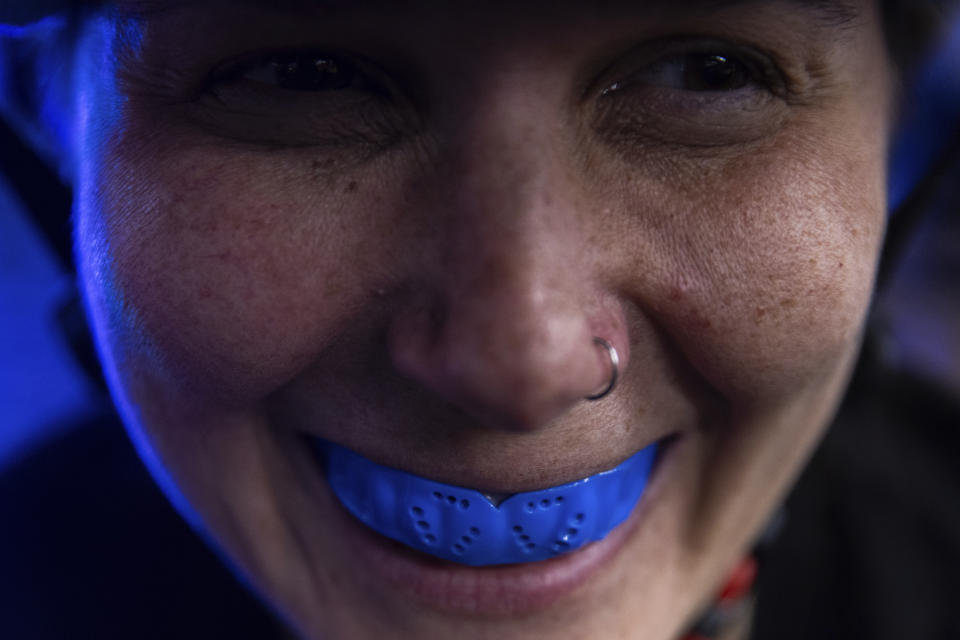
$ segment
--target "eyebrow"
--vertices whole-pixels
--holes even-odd
[[[794,7],[812,15],[817,21],[830,25],[841,26],[854,21],[861,16],[861,8],[857,3],[851,0],[781,0],[781,4]],[[689,3],[692,7],[718,11],[724,9],[766,4],[770,0],[694,0]],[[670,0],[661,0],[659,4],[671,4]]]
[[[840,26],[857,20],[861,14],[861,9],[859,5],[847,1],[827,0],[791,0],[791,4],[799,5],[808,9],[816,13],[827,22]]]

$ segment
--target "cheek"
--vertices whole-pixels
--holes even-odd
[[[729,162],[721,162],[687,179],[682,191],[672,190],[667,197],[682,203],[676,209],[682,231],[672,242],[667,274],[652,295],[661,320],[694,367],[729,398],[754,404],[800,396],[805,389],[839,379],[837,369],[848,364],[856,353],[870,300],[886,221],[886,134],[890,125],[892,78],[885,61],[885,46],[877,30],[862,41],[861,65],[850,69],[841,81],[857,88],[845,100],[793,107],[790,121],[768,146]]]
[[[873,142],[854,155],[843,141],[791,139],[767,151],[699,176],[698,185],[689,184],[681,197],[676,193],[666,196],[677,202],[675,236],[662,240],[670,250],[654,252],[662,278],[651,286],[647,294],[659,323],[696,370],[729,398],[748,400],[782,398],[830,374],[855,351],[871,292],[884,219],[883,151]]]
[[[379,254],[373,204],[363,195],[362,176],[353,173],[349,182],[327,174],[313,175],[317,160],[304,157],[270,158],[198,148],[165,148],[151,141],[148,153],[137,152],[145,146],[128,140],[109,149],[80,210],[83,261],[89,264],[89,282],[107,314],[113,347],[150,360],[145,367],[162,373],[175,386],[243,398],[263,397],[313,360],[348,321],[376,279],[378,268],[369,257]]]

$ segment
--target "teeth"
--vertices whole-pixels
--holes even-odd
[[[503,502],[514,494],[509,493],[505,493],[481,492],[482,496],[495,507],[499,507]]]
[[[481,491],[445,484],[396,469],[381,466],[351,451],[326,441],[318,441],[317,445],[322,457],[329,486],[343,506],[365,525],[385,536],[425,553],[450,561],[473,566],[521,563],[548,559],[603,538],[629,515],[640,498],[653,465],[656,452],[656,443],[641,450],[613,469],[573,482],[540,490],[513,494]]]

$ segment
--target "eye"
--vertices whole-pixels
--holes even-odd
[[[358,157],[383,150],[393,145],[414,126],[402,93],[381,66],[359,55],[314,48],[302,48],[250,53],[221,64],[210,73],[194,109],[198,122],[213,133],[233,139],[271,145],[327,147],[341,151],[349,147],[358,151]]]
[[[283,89],[302,91],[337,90],[347,88],[353,84],[357,76],[356,69],[350,64],[330,56],[319,54],[286,54],[273,57],[269,62],[277,83]]]
[[[608,70],[600,86],[606,86],[598,94],[596,127],[609,140],[630,152],[658,144],[694,148],[718,147],[755,141],[776,131],[783,121],[786,107],[785,94],[785,79],[773,57],[749,46],[707,39],[680,38],[650,43],[627,54]]]
[[[746,62],[734,56],[725,54],[709,53],[687,53],[665,56],[649,64],[625,80],[614,83],[604,93],[608,93],[636,85],[695,92],[725,92],[741,90],[762,82],[762,75]]]
[[[324,53],[310,52],[275,53],[264,60],[244,66],[234,72],[234,76],[244,80],[275,86],[285,90],[304,92],[335,91],[351,88],[363,88],[367,83],[354,64],[345,58]]]
[[[741,89],[748,85],[752,79],[750,71],[742,62],[724,55],[708,54],[690,54],[682,57],[677,63],[681,68],[683,88],[687,90],[698,91],[728,91]]]

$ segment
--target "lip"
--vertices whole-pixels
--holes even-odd
[[[469,567],[428,556],[374,532],[357,520],[331,495],[334,512],[332,522],[358,564],[358,574],[373,580],[371,587],[382,589],[384,584],[393,592],[401,594],[427,607],[457,615],[507,616],[527,613],[548,607],[588,585],[593,577],[610,564],[643,521],[654,486],[658,484],[662,464],[671,449],[672,438],[662,440],[649,480],[648,488],[628,518],[603,539],[558,557],[531,563],[482,567]]]

